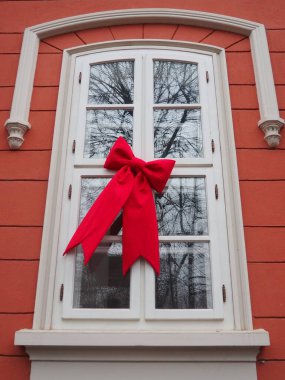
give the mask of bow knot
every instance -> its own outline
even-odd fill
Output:
[[[130,166],[135,175],[142,171],[143,167],[145,166],[146,162],[141,159],[134,156],[133,156],[130,162]]]
[[[129,145],[123,138],[119,137],[113,146],[105,162],[104,167],[111,170],[119,170],[96,200],[77,229],[65,250],[64,254],[81,243],[84,254],[84,263],[87,264],[102,239],[122,208],[123,208],[123,274],[125,275],[129,269],[138,258],[143,257],[149,262],[158,274],[160,270],[159,259],[158,229],[152,188],[159,192],[162,191],[169,177],[175,162],[175,160],[163,159],[146,162],[139,158],[135,157]]]

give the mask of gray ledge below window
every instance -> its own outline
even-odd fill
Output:
[[[44,360],[63,361],[115,361],[210,361],[240,361],[255,362],[259,347],[269,345],[269,334],[264,330],[240,331],[221,331],[209,332],[205,331],[189,332],[152,332],[148,331],[136,332],[112,332],[108,331],[100,332],[89,331],[37,330],[21,330],[16,332],[15,344],[25,346],[32,361]]]

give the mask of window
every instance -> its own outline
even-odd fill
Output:
[[[71,108],[69,123],[69,146],[64,174],[64,186],[58,256],[57,285],[64,285],[63,303],[55,299],[53,321],[55,327],[77,328],[82,326],[96,328],[172,329],[197,328],[209,329],[218,328],[233,328],[233,317],[224,189],[219,137],[218,114],[213,55],[149,48],[108,51],[76,56],[74,63]],[[122,214],[118,216],[87,266],[83,266],[83,255],[80,247],[65,257],[61,255],[76,227],[110,179],[113,174],[102,167],[111,147],[119,136],[123,136],[132,147],[135,155],[147,161],[162,158],[172,158],[176,160],[175,168],[162,194],[155,194],[160,246],[161,273],[158,278],[146,262],[138,261],[124,278],[121,271],[121,256]],[[223,302],[223,286],[227,291],[227,303]],[[69,188],[73,190],[69,200],[66,195]]]

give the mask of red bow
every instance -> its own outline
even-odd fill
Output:
[[[127,142],[120,136],[113,146],[105,162],[104,167],[111,170],[119,170],[96,200],[82,221],[69,243],[64,254],[81,243],[84,254],[84,261],[86,265],[119,212],[123,207],[123,274],[125,275],[136,260],[140,257],[144,257],[159,275],[160,272],[158,230],[154,200],[151,187],[158,192],[162,192],[176,161],[167,159],[154,160],[147,163],[139,158],[135,157]]]

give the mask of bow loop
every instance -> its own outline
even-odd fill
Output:
[[[147,179],[153,189],[160,193],[162,192],[170,175],[175,163],[175,161],[174,160],[166,159],[159,159],[161,160],[156,160],[148,162],[143,168],[143,172]]]
[[[118,170],[122,168],[122,167],[126,165],[130,165],[130,163],[135,156],[134,155],[129,145],[124,138],[120,136],[116,141],[112,147],[106,159],[104,166],[104,168],[112,170]]]

